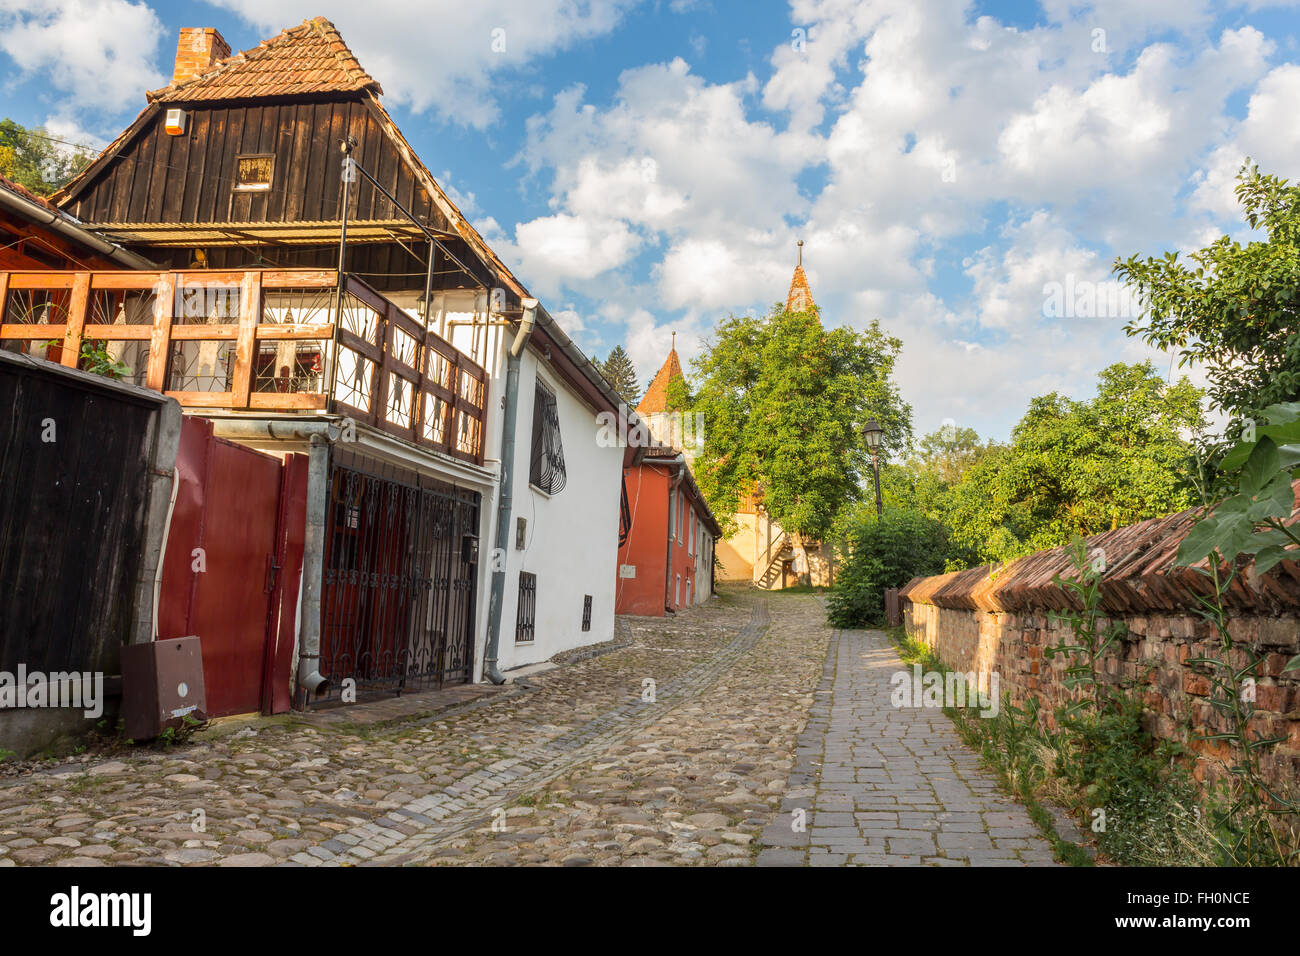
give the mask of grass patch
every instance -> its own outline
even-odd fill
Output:
[[[1201,821],[1195,787],[1178,760],[1180,748],[1155,739],[1142,728],[1140,703],[1133,697],[1118,697],[1106,711],[1057,712],[1058,731],[1046,733],[1039,718],[1037,699],[1031,699],[1024,708],[1014,706],[1007,695],[995,717],[981,718],[977,708],[944,708],[964,741],[981,755],[983,763],[994,772],[1003,788],[1024,804],[1032,820],[1052,844],[1057,860],[1082,867],[1094,864],[1082,847],[1058,835],[1046,802],[1066,809],[1095,843],[1104,860],[1127,866],[1203,866],[1217,863],[1211,854],[1212,833]],[[907,636],[902,627],[886,630],[905,662],[945,674],[950,670],[927,646]]]

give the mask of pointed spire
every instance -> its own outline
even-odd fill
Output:
[[[785,307],[787,312],[803,312],[811,310],[815,304],[813,300],[810,288],[802,264],[802,250],[804,243],[801,238],[797,243],[797,264],[794,271]]]
[[[665,361],[656,374],[648,390],[635,411],[640,415],[650,415],[668,410],[667,399],[667,390],[670,383],[675,380],[685,378],[675,346],[675,331],[673,331],[670,351]]]

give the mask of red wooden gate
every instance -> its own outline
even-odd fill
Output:
[[[168,536],[158,610],[160,640],[194,634],[201,639],[208,716],[288,710],[289,683],[305,514],[306,469],[304,456],[291,456],[285,461],[213,436],[211,423],[201,418],[185,417],[176,466],[179,483]]]

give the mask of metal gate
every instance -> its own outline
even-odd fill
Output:
[[[354,456],[336,448],[332,471],[322,603],[321,673],[330,681],[326,697],[338,699],[348,678],[357,691],[404,693],[466,682],[471,678],[480,494]]]
[[[305,509],[306,461],[302,456],[288,456],[284,464],[277,458],[214,436],[212,422],[188,415],[183,422],[176,465],[178,484],[167,539],[158,605],[158,639],[200,636],[208,717],[263,711],[275,712],[274,698],[286,699],[290,680],[293,612],[299,599],[297,574],[282,573],[285,565],[300,566]]]

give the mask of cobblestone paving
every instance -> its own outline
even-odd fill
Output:
[[[758,865],[999,866],[1052,865],[1052,852],[1021,806],[1000,794],[991,775],[980,767],[977,755],[962,742],[951,722],[938,708],[892,707],[890,676],[904,667],[885,635],[878,631],[842,631],[832,640],[809,722],[800,737],[781,818],[764,830]],[[796,819],[804,819],[806,827],[794,826]]]
[[[1051,857],[1020,808],[999,797],[940,711],[897,711],[888,705],[888,675],[900,665],[880,633],[850,631],[833,640],[821,603],[812,596],[733,592],[673,619],[621,618],[614,648],[480,696],[451,694],[455,706],[429,717],[417,717],[418,705],[362,705],[351,724],[340,713],[258,721],[236,732],[211,731],[172,749],[114,747],[45,763],[0,766],[0,865],[589,865],[612,866],[870,863],[1036,863]],[[794,808],[809,810],[809,828],[800,834],[789,826]],[[376,714],[395,723],[362,723]]]
[[[0,864],[73,865],[511,863],[624,864],[749,862],[752,838],[774,818],[829,639],[819,604],[809,597],[785,596],[758,602],[748,595],[731,594],[672,620],[621,618],[619,639],[629,646],[527,679],[529,685],[465,704],[452,713],[380,727],[262,722],[229,736],[213,735],[170,750],[134,748],[92,752],[61,763],[2,768],[0,779]],[[646,677],[656,681],[654,702],[641,699]]]

